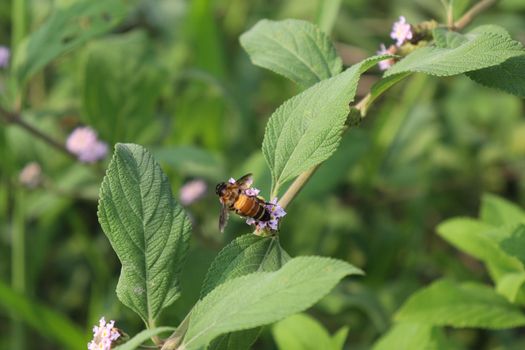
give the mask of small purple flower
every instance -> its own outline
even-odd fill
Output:
[[[245,222],[249,225],[255,225],[257,230],[259,231],[267,227],[275,231],[277,230],[280,219],[286,215],[285,210],[281,206],[277,204],[277,198],[274,198],[273,200],[265,204],[266,209],[270,212],[271,219],[268,221],[259,221],[252,218],[247,218]]]
[[[67,150],[77,156],[77,157],[81,162],[92,163],[102,159],[106,157],[108,150],[107,144],[98,140],[96,131],[89,127],[77,127],[69,136],[66,142],[66,146]]]
[[[201,198],[206,193],[207,187],[206,183],[202,180],[193,180],[184,184],[181,188],[179,197],[181,204],[185,205],[189,205]]]
[[[10,55],[10,50],[8,47],[4,46],[0,46],[0,68],[4,68],[8,66],[9,65]]]
[[[406,22],[405,16],[400,16],[398,21],[393,24],[392,31],[390,35],[392,39],[396,40],[396,44],[399,48],[405,41],[413,38],[413,35],[410,24]]]
[[[99,321],[99,325],[93,327],[93,340],[88,343],[88,350],[110,350],[113,342],[118,339],[121,335],[118,330],[114,326],[115,321],[111,320],[108,324],[103,316]]]
[[[395,54],[397,51],[396,46],[392,45],[387,49],[383,43],[381,43],[380,46],[380,50],[376,51],[378,55],[387,54]],[[396,61],[392,58],[384,60],[383,60],[378,63],[380,70],[386,70],[392,66],[395,62]]]
[[[41,183],[42,179],[42,170],[39,164],[35,162],[30,162],[23,168],[19,175],[19,179],[20,183],[28,188],[32,189],[37,187]]]
[[[256,188],[249,188],[245,190],[244,193],[245,194],[248,196],[258,196],[260,192],[260,190]]]
[[[231,184],[235,184],[236,182],[237,181],[233,178],[229,178],[228,182]]]

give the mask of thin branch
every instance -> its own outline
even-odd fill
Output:
[[[41,140],[63,153],[76,160],[76,156],[68,151],[62,143],[52,138],[40,130],[23,120],[19,114],[8,111],[0,106],[0,116],[5,122],[9,124],[13,124],[17,125]]]
[[[459,20],[454,23],[453,29],[460,30],[467,26],[472,20],[482,12],[491,7],[495,5],[499,0],[482,0],[468,10]]]

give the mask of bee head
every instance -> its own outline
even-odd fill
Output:
[[[223,182],[218,184],[217,183],[216,190],[216,194],[220,196],[222,196],[224,193],[227,185],[225,185],[227,184]]]

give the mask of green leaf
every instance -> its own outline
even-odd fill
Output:
[[[221,335],[213,340],[207,348],[207,350],[249,350],[262,331],[262,327],[258,327],[250,329],[235,332],[231,332],[226,334]]]
[[[143,343],[152,337],[161,333],[167,332],[171,332],[176,329],[172,327],[159,327],[156,328],[144,330],[137,334],[132,338],[125,343],[114,348],[111,349],[116,350],[133,350],[139,347]]]
[[[491,329],[499,329],[516,327],[525,325],[525,317],[519,309],[511,304],[504,298],[496,293],[489,287],[473,283],[464,283],[459,285],[447,280],[441,280],[413,294],[397,313],[396,319],[400,321],[415,322],[433,325],[459,327],[471,327]]]
[[[336,348],[330,335],[326,329],[316,320],[312,317],[306,314],[301,313],[289,317],[275,324],[272,328],[272,334],[279,350],[316,350],[320,349],[329,350],[337,350],[342,348]]]
[[[519,259],[521,263],[525,265],[525,224],[520,224],[515,228],[513,229],[509,237],[503,239],[500,243],[500,247],[508,254]]]
[[[252,234],[246,234],[237,238],[224,248],[216,257],[207,273],[200,295],[201,299],[219,285],[231,279],[256,272],[270,272],[275,271],[282,267],[290,258],[288,254],[281,247],[277,236],[271,237],[262,237]],[[258,336],[261,330],[260,328],[248,330],[220,335],[211,343],[209,348],[214,349],[233,349],[237,350],[248,349]]]
[[[150,323],[158,317],[162,309],[177,299],[180,293],[179,277],[188,249],[191,227],[189,219],[173,198],[168,180],[149,152],[141,146],[133,144],[117,144],[111,161],[101,187],[98,211],[99,221],[112,246],[122,263],[121,275],[117,287],[117,295],[122,302],[140,315],[146,323]]]
[[[480,212],[480,219],[487,223],[495,226],[512,225],[518,223],[525,223],[525,213],[522,208],[511,202],[495,195],[486,193],[488,194],[483,194]]]
[[[349,105],[354,99],[360,75],[369,68],[387,56],[374,56],[356,64],[342,73],[330,79],[322,81],[296,96],[288,100],[273,113],[267,125],[262,147],[264,155],[272,173],[273,189],[272,193],[276,195],[279,187],[302,172],[320,163],[330,157],[338,147],[349,110]]]
[[[333,28],[340,10],[342,0],[325,0],[320,2],[319,2],[316,21],[320,29],[329,35]]]
[[[184,349],[190,350],[202,348],[218,335],[233,331],[252,328],[271,323],[308,308],[324,296],[346,275],[363,273],[360,270],[345,262],[327,258],[317,257],[302,257],[292,259],[276,272],[260,272],[236,278],[221,284],[195,305],[191,313],[189,326],[183,342]]]
[[[10,313],[14,314],[21,320],[45,337],[63,346],[63,348],[74,349],[85,348],[87,341],[83,331],[67,317],[57,312],[51,308],[35,302],[22,295],[18,294],[2,281],[0,281],[0,308]]]
[[[520,272],[524,270],[523,267],[518,260],[506,254],[499,246],[499,240],[501,235],[496,228],[492,226],[477,220],[466,218],[454,218],[446,221],[439,225],[437,229],[438,234],[450,243],[459,249],[483,261],[487,264],[495,267],[504,272]]]
[[[514,273],[507,273],[500,277],[497,282],[496,289],[497,292],[507,298],[510,302],[514,303],[518,299],[519,293],[523,286],[525,282],[525,272],[518,272]]]
[[[51,61],[61,55],[76,48],[94,37],[110,30],[118,24],[125,15],[125,8],[121,1],[116,0],[96,1],[85,0],[75,2],[70,6],[62,8],[57,8],[47,21],[37,30],[22,41],[15,52],[13,64],[18,81],[22,83],[40,70]]]
[[[336,349],[344,350],[344,345],[348,337],[349,327],[347,326],[341,328],[336,332],[332,338],[332,342],[334,346],[335,350]]]
[[[290,258],[288,254],[280,247],[278,236],[270,237],[262,237],[252,234],[245,234],[236,239],[219,252],[212,264],[206,275],[200,295],[201,299],[219,285],[231,279],[249,274],[255,272],[268,272],[275,271],[282,267]]]
[[[83,121],[95,127],[100,134],[102,139],[115,143],[121,140],[131,139],[143,143],[148,142],[154,134],[158,133],[161,129],[152,121],[155,115],[156,105],[165,80],[162,70],[151,55],[152,48],[146,33],[141,31],[133,31],[124,34],[108,37],[90,44],[86,54],[82,95],[84,112]]]
[[[273,71],[286,77],[304,88],[308,87],[318,82],[331,77],[341,72],[342,63],[330,39],[314,25],[305,21],[288,19],[283,21],[260,20],[253,28],[241,35],[240,40],[242,46],[246,50],[254,64]]]
[[[393,349],[414,350],[450,350],[451,348],[445,346],[444,337],[441,329],[425,323],[415,323],[403,322],[394,325],[392,328],[375,343],[372,349],[375,350],[389,350]]]
[[[438,47],[425,47],[417,49],[386,71],[385,76],[409,72],[420,72],[432,75],[441,76],[449,76],[477,70],[498,65],[513,57],[524,55],[525,51],[520,43],[511,39],[508,36],[491,32],[477,32],[473,31],[468,34],[461,37],[457,34],[450,34],[445,37],[440,36],[438,40]],[[439,47],[439,46],[447,45],[447,47]]]
[[[523,68],[525,65],[525,56],[521,56],[517,57],[512,57],[499,65],[466,73],[469,78],[482,85],[487,87],[496,89],[521,97],[525,97],[525,71]]]

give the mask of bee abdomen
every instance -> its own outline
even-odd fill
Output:
[[[261,221],[269,221],[271,218],[270,212],[262,205],[260,205],[256,214],[254,217],[254,219]]]

